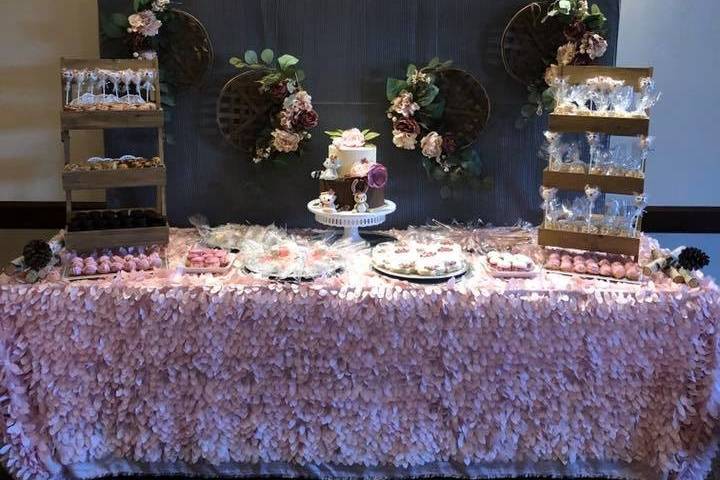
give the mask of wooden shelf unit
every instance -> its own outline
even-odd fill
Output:
[[[541,226],[538,231],[538,241],[541,245],[583,250],[620,254],[637,257],[639,250],[640,242],[639,238],[594,234],[561,230],[547,229]]]
[[[636,238],[594,234],[550,229],[541,226],[538,231],[538,241],[539,245],[627,255],[638,258],[641,239]],[[549,116],[549,131],[563,133],[576,133],[593,132],[624,136],[649,135],[649,118],[604,117],[600,116],[556,114],[552,112]],[[644,193],[645,177],[622,177],[579,173],[557,172],[546,169],[543,173],[543,185],[561,190],[583,191],[586,185],[596,186],[604,193],[610,193],[630,195]],[[624,80],[626,85],[632,85],[637,92],[641,87],[641,79],[653,76],[653,67],[633,68],[598,66],[565,66],[560,68],[559,77],[567,78],[570,84],[578,84],[598,76],[607,76],[615,79]]]
[[[586,185],[598,186],[603,193],[610,193],[631,195],[644,193],[644,178],[638,177],[616,176],[552,171],[546,168],[543,172],[543,185],[547,187],[552,187],[562,190],[576,191],[583,192]]]
[[[156,203],[155,208],[161,215],[166,216],[165,190],[166,182],[166,169],[162,167],[147,168],[62,172],[63,187],[66,193],[66,227],[65,242],[67,247],[79,251],[105,247],[134,246],[140,245],[163,244],[168,242],[169,226],[99,230],[95,231],[70,231],[69,227],[72,215],[72,191],[77,190],[104,189],[147,186],[156,186]],[[65,166],[71,162],[70,151],[70,130],[93,130],[117,128],[152,128],[157,130],[157,155],[164,165],[164,113],[160,107],[161,99],[158,64],[157,59],[150,60],[138,59],[73,59],[61,58],[61,69],[107,69],[111,70],[138,69],[154,70],[154,87],[151,93],[151,99],[157,106],[157,110],[99,111],[65,110],[65,89],[64,80],[61,74],[61,139],[63,143]]]

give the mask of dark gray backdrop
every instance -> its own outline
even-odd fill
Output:
[[[167,204],[171,225],[186,225],[189,214],[204,213],[214,224],[226,222],[274,223],[291,226],[314,225],[305,203],[317,195],[317,183],[309,178],[309,171],[321,168],[328,142],[323,130],[357,126],[379,131],[378,160],[389,168],[390,177],[386,196],[396,202],[399,210],[389,218],[388,227],[424,223],[430,219],[466,221],[480,219],[497,224],[511,224],[521,218],[533,221],[539,219],[539,187],[545,162],[537,155],[546,121],[538,121],[519,131],[513,126],[526,97],[525,87],[512,80],[503,69],[498,46],[503,29],[514,13],[528,1],[518,0],[183,0],[181,8],[198,17],[208,29],[216,53],[215,63],[202,90],[179,93],[172,121],[166,128],[176,142],[165,149],[168,172]],[[385,79],[389,76],[402,77],[407,63],[423,63],[435,56],[453,60],[457,66],[470,72],[485,86],[492,103],[491,117],[476,146],[494,186],[488,191],[458,190],[451,199],[441,200],[440,184],[426,177],[418,153],[400,151],[391,144],[390,124],[386,117]],[[224,83],[238,72],[226,62],[250,48],[258,51],[265,47],[299,57],[307,75],[306,86],[319,113],[321,122],[301,161],[284,169],[255,168],[244,154],[225,143],[215,125],[215,102]],[[107,155],[131,153],[154,155],[150,131],[109,131],[105,136]],[[607,17],[610,49],[604,61],[614,62],[620,0],[598,0]],[[115,191],[108,196],[112,204],[127,206],[150,199],[147,190]],[[131,0],[99,0],[100,14],[127,10]],[[102,56],[112,56],[109,46],[103,46]]]

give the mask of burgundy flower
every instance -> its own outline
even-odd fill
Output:
[[[583,21],[577,21],[572,24],[567,26],[564,30],[564,34],[568,41],[579,41],[583,36],[587,30],[587,27]]]
[[[404,117],[397,120],[394,124],[392,129],[405,133],[418,135],[420,132],[420,124],[412,118]]]
[[[444,154],[451,155],[457,150],[457,142],[455,137],[451,133],[446,133],[443,137],[442,149]]]
[[[273,84],[269,89],[269,92],[272,97],[278,100],[282,100],[288,95],[288,91],[286,81]]]
[[[387,170],[382,164],[376,163],[369,168],[367,176],[367,180],[369,187],[374,188],[381,188],[385,186],[387,182],[388,176]]]
[[[302,111],[298,112],[294,119],[293,123],[297,129],[310,129],[316,127],[318,123],[318,113],[314,110],[310,110],[308,111]]]

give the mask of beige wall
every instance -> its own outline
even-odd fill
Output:
[[[60,56],[97,58],[99,54],[98,39],[97,0],[0,0],[0,51],[0,170],[0,201],[31,201],[64,200],[60,176],[63,160],[63,153],[59,128],[59,111],[61,99],[59,60]],[[104,153],[101,132],[74,132],[72,136],[71,151],[74,161]],[[100,192],[79,192],[77,199],[103,199]]]

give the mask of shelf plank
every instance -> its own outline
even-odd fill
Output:
[[[601,252],[621,254],[637,257],[639,255],[640,239],[634,238],[566,231],[547,229],[541,226],[538,230],[538,245],[551,246],[597,252]]]
[[[169,226],[135,228],[111,229],[104,230],[84,231],[66,231],[64,236],[66,247],[69,249],[79,251],[86,251],[101,248],[114,248],[126,246],[135,246],[158,245],[167,244],[169,240]]]
[[[154,168],[135,168],[108,170],[78,171],[64,172],[62,176],[64,190],[76,190],[150,186],[162,186],[166,185],[166,170],[163,166]]]
[[[573,133],[596,132],[622,136],[631,136],[642,135],[647,136],[649,132],[649,118],[606,117],[583,115],[572,115],[551,113],[549,116],[549,130],[555,132],[560,132]]]
[[[164,114],[162,110],[141,111],[135,110],[133,111],[63,111],[61,114],[61,126],[62,130],[87,130],[113,128],[161,128],[164,124]]]
[[[588,79],[600,76],[607,76],[617,80],[624,80],[625,84],[633,86],[635,90],[640,90],[640,79],[653,76],[653,67],[617,67],[593,65],[589,66],[561,66],[559,76],[568,78],[568,84],[578,84],[583,83]]]
[[[543,172],[543,185],[547,187],[554,187],[560,190],[583,191],[586,185],[596,186],[604,193],[610,193],[630,195],[644,193],[644,178],[602,175],[582,173],[560,172],[545,169]]]

